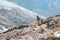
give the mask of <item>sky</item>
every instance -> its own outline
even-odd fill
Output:
[[[17,0],[17,1],[16,0],[7,0],[16,3],[21,6],[26,8],[30,10],[34,10],[35,8],[41,8],[41,10],[47,10],[48,9],[48,4],[45,2],[45,0],[42,1],[42,0]],[[42,7],[42,8],[41,7]]]
[[[3,0],[6,1],[11,2],[23,7],[34,12],[38,13],[39,14],[50,17],[51,16],[60,14],[60,10],[59,12],[60,8],[60,0]],[[13,6],[14,6],[14,5],[13,4]],[[49,15],[50,16],[48,16],[48,15]]]
[[[50,3],[57,1],[55,0],[7,0],[15,3],[16,3],[21,6],[26,8],[32,10],[36,8],[40,9],[45,11],[46,10],[49,8],[49,3],[52,4]]]

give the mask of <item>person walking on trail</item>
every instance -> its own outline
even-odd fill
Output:
[[[41,22],[40,18],[41,17],[37,16],[37,23],[39,27],[41,23]]]

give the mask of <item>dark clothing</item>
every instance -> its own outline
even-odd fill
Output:
[[[40,17],[38,15],[37,17],[37,21],[40,21]]]
[[[37,21],[39,27],[40,25],[40,18],[41,17],[37,16]]]

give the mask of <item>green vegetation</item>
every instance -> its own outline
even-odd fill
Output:
[[[59,38],[53,37],[52,38],[48,38],[45,40],[60,40],[60,36]]]
[[[6,40],[10,40],[10,38],[6,38]]]
[[[56,17],[60,16],[60,15],[56,15],[55,17]]]
[[[20,29],[26,27],[28,27],[28,25],[20,25],[20,26],[12,28],[2,33],[6,33],[13,30],[14,29]]]
[[[20,28],[28,27],[28,25],[21,25],[16,29],[22,29]]]
[[[47,20],[46,21],[41,23],[40,25],[47,23],[49,23],[52,19],[47,18]]]

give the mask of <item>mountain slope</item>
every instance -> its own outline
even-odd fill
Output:
[[[29,25],[29,27],[24,27],[20,29],[18,28],[18,29],[14,29],[8,32],[0,35],[0,39],[2,40],[3,39],[5,40],[5,39],[10,39],[13,40],[14,39],[14,40],[50,40],[51,39],[53,40],[52,38],[58,37],[56,39],[60,37],[60,16],[56,16],[56,17],[51,17],[52,18],[46,19],[45,23],[39,26],[37,26],[37,23],[33,23]],[[34,30],[34,29],[37,29],[37,30]],[[47,20],[48,22],[46,22]],[[55,22],[57,22],[57,24]],[[54,24],[53,26],[52,24]],[[44,29],[43,31],[42,29]],[[49,23],[49,26],[48,23]],[[59,21],[58,21],[59,20]],[[53,22],[53,23],[52,23]],[[46,26],[47,25],[47,26]],[[42,30],[42,31],[41,30]]]
[[[0,30],[2,30],[0,33],[2,33],[2,32],[12,28],[18,25],[18,26],[22,24],[28,24],[36,20],[36,16],[38,15],[42,18],[47,18],[45,17],[31,11],[24,8],[15,4],[11,2],[5,1],[0,1]]]

